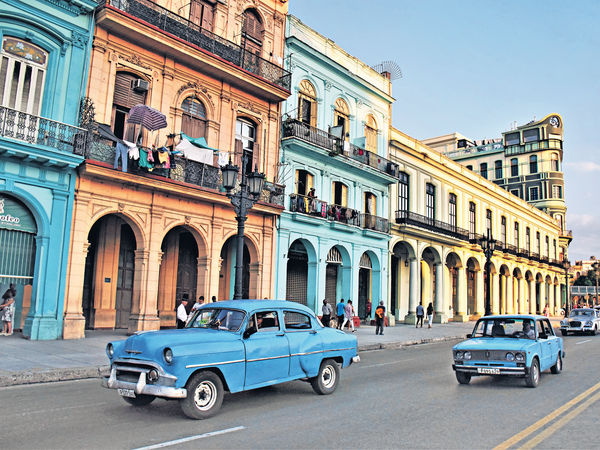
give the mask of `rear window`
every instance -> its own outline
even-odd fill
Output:
[[[311,321],[309,316],[305,314],[297,312],[291,311],[284,311],[285,330],[298,330],[311,329]]]

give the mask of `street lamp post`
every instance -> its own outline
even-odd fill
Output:
[[[568,259],[564,259],[563,262],[563,266],[565,270],[566,290],[566,296],[565,313],[565,317],[569,316],[570,305],[570,301],[569,282],[569,273],[570,263]]]
[[[488,228],[487,235],[479,239],[479,243],[483,251],[486,258],[485,268],[487,281],[486,291],[485,306],[485,316],[491,315],[491,272],[491,258],[495,250],[496,240],[491,236],[491,232]]]
[[[244,245],[245,223],[248,212],[258,200],[258,198],[263,188],[265,176],[263,173],[259,173],[256,166],[254,172],[247,174],[246,168],[248,163],[248,153],[243,149],[241,161],[242,165],[241,176],[241,180],[238,189],[234,191],[238,171],[238,167],[232,164],[231,159],[226,165],[221,167],[223,178],[223,186],[227,192],[227,196],[230,200],[234,208],[238,225],[238,230],[236,238],[236,255],[235,276],[234,299],[242,299],[243,273],[243,251]]]

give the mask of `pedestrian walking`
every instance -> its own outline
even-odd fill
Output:
[[[332,307],[327,303],[329,302],[325,299],[323,300],[322,313],[322,322],[325,327],[329,327],[330,325],[331,316],[332,312]]]
[[[376,331],[375,335],[383,335],[385,313],[386,309],[383,301],[380,301],[375,311]]]
[[[549,308],[547,304],[546,304],[543,311],[543,315],[547,317],[551,316],[550,315],[549,312]]]
[[[2,297],[2,303],[0,306],[0,318],[2,321],[2,331],[1,335],[8,336],[13,334],[13,323],[15,307],[15,302],[16,290],[12,282],[9,287]]]
[[[370,316],[371,318],[372,305],[371,301],[367,301],[366,306],[366,311],[365,313],[366,315],[364,319],[365,324],[369,324]]]
[[[422,302],[420,302],[416,309],[416,313],[417,317],[416,327],[418,327],[420,322],[422,328],[423,324],[424,314],[424,309],[422,305]]]
[[[352,331],[353,332],[355,332],[354,324],[353,323],[354,309],[351,300],[348,300],[347,303],[344,308],[344,319],[341,328],[343,332],[343,330],[346,323],[347,322],[349,322],[349,328],[351,325]]]
[[[177,328],[180,329],[184,328],[187,320],[188,316],[186,308],[188,303],[188,299],[187,295],[184,295],[179,306],[178,305],[176,317],[177,317]]]
[[[344,316],[344,309],[345,307],[344,300],[343,298],[337,303],[336,307],[337,321],[336,329],[342,329],[341,325],[342,325],[343,320]]]
[[[213,302],[213,303],[217,301],[217,300],[216,296],[212,296],[211,298],[211,302]]]
[[[434,315],[434,309],[432,303],[430,302],[427,308],[428,326],[428,328],[432,328],[432,324]]]
[[[192,311],[194,311],[200,308],[205,302],[204,296],[200,296],[192,308]]]

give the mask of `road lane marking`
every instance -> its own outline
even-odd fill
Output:
[[[374,364],[370,365],[361,365],[358,367],[363,368],[368,368],[377,367],[395,364],[401,363],[407,361],[411,361],[416,359],[418,358],[409,358],[411,359],[406,359],[402,360],[389,362],[383,363]]]
[[[56,408],[40,410],[28,411],[20,413],[21,416],[30,415],[30,414],[47,413],[51,412],[62,411],[71,409],[84,408],[88,408],[93,406],[106,405],[107,401],[102,403],[96,403],[84,405],[78,405],[59,408]]]
[[[531,449],[541,443],[541,442],[555,433],[583,412],[593,404],[600,399],[600,393],[596,393],[594,396],[584,402],[554,423],[551,427],[547,428],[535,437],[524,444],[521,448],[524,449]]]
[[[507,449],[512,446],[523,440],[569,409],[600,388],[600,382],[590,388],[563,405],[517,434],[495,447],[494,450],[500,450]]]
[[[246,428],[245,426],[240,426],[217,431],[210,432],[202,434],[179,439],[165,442],[148,446],[140,447],[133,450],[149,450],[167,447],[204,438],[209,437],[220,435],[228,433],[242,430]]]
[[[582,344],[588,342],[592,341],[590,340],[592,339],[587,339],[589,340],[580,341],[575,344],[576,345]]]

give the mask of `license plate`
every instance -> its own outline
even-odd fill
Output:
[[[500,369],[496,368],[482,368],[480,367],[476,370],[481,374],[490,374],[495,375],[500,374]]]
[[[126,389],[118,388],[118,394],[124,397],[136,398],[136,395],[133,389]]]

